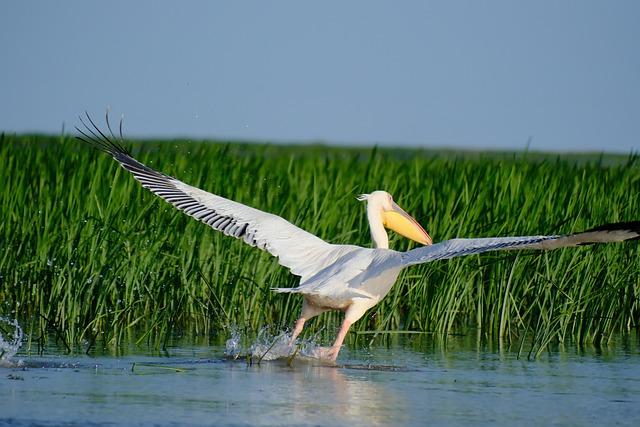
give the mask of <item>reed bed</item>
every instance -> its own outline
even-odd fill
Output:
[[[298,280],[269,255],[229,238],[186,216],[143,189],[109,157],[67,136],[55,137],[1,135],[0,148],[0,316],[21,318],[32,341],[52,333],[70,349],[91,349],[97,340],[115,345],[128,342],[161,344],[176,332],[202,337],[235,324],[256,330],[265,324],[283,328],[295,321],[302,300],[298,296],[271,293],[270,287],[294,286]],[[604,223],[640,219],[640,158],[636,155],[616,157],[539,155],[532,153],[466,153],[381,149],[349,149],[184,141],[132,142],[132,153],[142,162],[200,188],[279,215],[330,242],[371,245],[363,205],[354,199],[358,194],[384,188],[439,241],[456,237],[569,233]],[[530,342],[536,352],[553,342],[599,343],[620,332],[637,332],[640,321],[640,249],[637,243],[563,249],[551,252],[504,252],[470,256],[406,269],[388,296],[353,327],[355,332],[391,330],[429,332],[444,335],[473,329],[482,335],[511,343]],[[330,313],[311,323],[310,335],[326,324],[337,325],[342,314]],[[391,248],[405,251],[413,244],[397,236],[391,236]]]

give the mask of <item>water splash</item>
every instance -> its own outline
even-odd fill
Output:
[[[287,330],[277,335],[272,335],[268,327],[265,327],[260,330],[256,339],[250,347],[249,346],[248,352],[252,357],[267,361],[288,357],[295,352],[295,347],[290,344],[291,337]]]
[[[0,316],[0,367],[12,367],[20,364],[22,362],[18,361],[17,363],[12,361],[13,356],[15,355],[21,346],[24,334],[16,319],[11,320]],[[13,333],[9,336],[5,337],[2,332],[8,330],[13,329]]]
[[[316,358],[316,350],[319,348],[315,341],[315,337],[307,340],[298,340],[293,346],[291,343],[291,336],[290,331],[286,330],[273,334],[270,327],[266,326],[259,331],[256,338],[248,340],[249,344],[243,346],[243,337],[236,326],[231,328],[231,337],[226,341],[225,350],[225,355],[233,359],[242,358],[249,358],[260,361],[267,361],[285,358],[288,358],[294,355],[309,358]]]
[[[226,341],[225,346],[225,350],[224,354],[228,357],[235,359],[241,356],[242,352],[241,340],[241,336],[239,332],[235,326],[231,326],[231,337]]]

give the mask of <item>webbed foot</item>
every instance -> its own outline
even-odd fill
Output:
[[[340,351],[340,347],[332,346],[330,347],[318,347],[314,349],[313,356],[321,360],[326,361],[335,362],[337,358]]]

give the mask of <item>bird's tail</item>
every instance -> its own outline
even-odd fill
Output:
[[[271,292],[272,291],[280,293],[298,293],[300,292],[300,288],[298,287],[288,288],[274,287],[276,288],[271,288]]]

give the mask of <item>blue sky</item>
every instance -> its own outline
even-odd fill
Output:
[[[640,150],[640,3],[636,1],[343,1],[306,2],[302,1],[4,1],[0,31],[0,131],[60,133],[63,125],[70,131],[84,110],[101,117],[108,105],[116,119],[123,113],[127,136],[250,139],[291,142],[323,141],[332,144],[413,146],[485,149],[523,149],[529,140],[532,150],[636,152]]]

